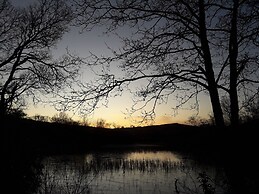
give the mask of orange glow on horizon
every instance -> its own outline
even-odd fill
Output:
[[[179,110],[177,114],[174,114],[169,104],[163,104],[156,108],[156,117],[152,123],[140,123],[135,121],[140,121],[140,118],[136,117],[129,117],[123,113],[127,108],[127,107],[131,107],[130,97],[126,95],[126,98],[121,99],[117,98],[115,99],[111,99],[108,107],[102,107],[97,109],[92,115],[86,116],[86,120],[90,123],[91,126],[95,126],[98,119],[103,119],[107,125],[105,126],[108,128],[114,128],[127,127],[138,126],[157,125],[177,123],[183,124],[187,122],[189,118],[194,115],[203,118],[207,118],[210,111],[210,105],[204,98],[199,111],[199,115],[195,115],[195,111],[191,110],[184,110],[186,109]],[[55,108],[49,105],[39,105],[35,106],[31,105],[25,112],[31,117],[37,115],[46,116],[50,118],[59,113]],[[76,113],[70,112],[66,112],[72,119],[72,120],[81,122],[84,119]]]

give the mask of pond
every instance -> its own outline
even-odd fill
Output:
[[[211,162],[201,162],[188,155],[168,150],[146,149],[135,149],[130,151],[123,150],[117,151],[112,150],[88,152],[88,153],[76,155],[58,155],[45,157],[42,161],[42,172],[40,176],[40,184],[36,192],[39,194],[57,194],[72,193],[76,194],[83,193],[106,194],[131,194],[174,193],[178,194],[183,193],[197,194],[210,193],[219,193],[217,194],[227,193],[228,188],[225,175],[224,170]]]

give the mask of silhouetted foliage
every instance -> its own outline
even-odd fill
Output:
[[[7,116],[12,118],[17,119],[25,118],[27,115],[24,111],[25,110],[19,109],[11,108],[13,109],[8,110],[7,115]]]
[[[210,116],[206,119],[198,116],[192,116],[188,118],[187,124],[190,124],[194,126],[210,126],[214,125],[214,118],[209,115]]]
[[[75,125],[79,125],[79,123],[73,120],[68,114],[64,112],[60,112],[60,113],[54,115],[50,120],[51,122],[63,124]]]
[[[226,124],[230,124],[231,118],[230,102],[230,100],[227,96],[223,96],[221,99],[221,103],[223,112],[224,119]]]
[[[250,96],[247,96],[245,101],[241,104],[239,112],[240,114],[240,119],[241,123],[242,123],[253,120],[257,120],[259,117],[259,98],[257,93],[255,93],[255,95],[248,97]],[[226,123],[229,124],[231,120],[230,101],[226,96],[222,98],[221,101],[224,117]]]
[[[81,119],[83,120],[79,123],[83,126],[91,126],[91,123],[89,119],[85,116]]]
[[[248,98],[247,102],[243,104],[244,108],[243,114],[242,116],[245,121],[250,120],[258,120],[259,118],[259,94],[256,95],[251,98]]]
[[[103,119],[98,119],[96,122],[96,127],[99,128],[103,128],[107,127],[106,124],[107,124],[105,120]]]
[[[159,1],[151,0],[144,1],[140,0],[119,1],[77,0],[79,11],[77,21],[86,31],[101,24],[107,26],[107,32],[115,31],[121,27],[125,27],[130,35],[123,36],[119,34],[124,44],[121,49],[113,50],[114,56],[105,57],[93,55],[94,59],[91,64],[103,64],[103,74],[92,84],[88,83],[81,87],[84,92],[74,92],[71,97],[74,101],[76,96],[82,108],[87,108],[82,106],[83,102],[95,108],[99,102],[112,96],[112,90],[119,94],[133,82],[141,81],[142,86],[136,91],[136,97],[132,112],[141,111],[145,119],[153,119],[155,115],[156,104],[167,102],[170,96],[176,96],[178,103],[174,108],[179,108],[191,99],[197,99],[199,93],[204,92],[210,96],[214,118],[217,126],[224,126],[223,112],[220,102],[220,95],[229,96],[230,101],[231,123],[236,126],[239,122],[239,105],[243,101],[242,94],[254,93],[258,83],[259,62],[256,52],[259,44],[258,39],[259,30],[258,21],[259,16],[258,9],[259,5],[258,1],[251,0],[239,1],[235,0],[229,1],[219,1],[215,0],[209,1],[201,0],[197,1],[181,0],[168,1],[164,0]],[[124,76],[115,75],[113,72],[109,72],[109,67],[115,61],[119,62],[119,67],[125,72]],[[151,103],[151,109],[143,112],[143,107],[147,106]],[[197,100],[194,107],[198,106]]]
[[[36,102],[40,101],[41,94],[49,94],[59,90],[73,82],[78,72],[78,63],[77,59],[67,54],[57,60],[53,60],[51,50],[68,30],[69,25],[73,17],[71,10],[64,0],[38,0],[28,7],[22,8],[12,6],[9,0],[1,0],[0,8],[0,75],[1,79],[0,84],[0,111],[2,115],[6,114],[7,110],[13,107],[14,105],[19,106],[20,103],[27,100],[27,95]]]
[[[47,122],[49,121],[49,117],[47,116],[43,116],[41,115],[37,114],[31,117],[31,118],[36,121]]]

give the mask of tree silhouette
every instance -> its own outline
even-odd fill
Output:
[[[152,0],[133,0],[125,1],[119,0],[115,1],[105,0],[78,0],[77,4],[79,9],[77,21],[84,29],[89,30],[98,25],[107,25],[107,32],[115,31],[119,28],[126,26],[132,30],[133,34],[122,38],[124,45],[120,50],[113,51],[114,56],[106,57],[95,56],[94,64],[112,65],[114,61],[120,61],[119,67],[125,72],[125,77],[119,77],[111,72],[104,72],[94,84],[86,84],[82,87],[84,92],[76,92],[71,97],[79,96],[78,100],[82,103],[86,102],[94,107],[104,98],[108,97],[112,91],[122,91],[129,83],[139,80],[146,80],[146,86],[139,89],[137,96],[143,101],[153,103],[152,110],[144,113],[147,118],[154,118],[156,104],[160,101],[165,101],[170,96],[175,94],[179,100],[178,107],[196,97],[202,91],[209,95],[215,120],[216,126],[224,126],[224,120],[219,96],[229,96],[230,101],[231,123],[234,126],[239,124],[239,105],[243,99],[243,94],[254,93],[258,84],[259,61],[257,52],[259,44],[258,0],[245,0],[241,1],[235,0],[230,1],[202,0],[193,1],[185,0],[175,0],[171,1],[165,0],[158,1]]]
[[[50,120],[52,121],[50,122],[65,124],[71,124],[76,123],[71,119],[73,118],[70,118],[68,114],[64,112],[59,112],[59,113],[54,115]]]
[[[96,127],[99,128],[103,128],[107,127],[107,124],[105,120],[103,119],[98,119],[96,122]]]
[[[20,103],[29,95],[35,101],[40,100],[39,94],[48,94],[58,89],[60,90],[65,84],[69,84],[76,76],[78,72],[78,65],[72,56],[66,55],[57,60],[54,60],[51,53],[51,50],[68,30],[68,26],[73,18],[72,12],[68,5],[62,0],[39,0],[32,5],[24,8],[14,8],[8,0],[1,0],[0,9],[0,75],[1,79],[0,84],[0,108],[1,116],[5,115],[11,108]]]
[[[243,105],[243,115],[242,115],[244,120],[246,121],[249,120],[258,120],[259,118],[259,94],[256,95],[248,98],[247,100]]]

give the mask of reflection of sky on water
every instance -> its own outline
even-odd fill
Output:
[[[150,151],[148,152],[145,151],[141,152],[132,152],[128,154],[127,154],[125,158],[128,160],[153,160],[166,161],[175,162],[179,162],[181,161],[180,156],[179,156],[174,153],[167,151],[152,152]]]
[[[71,193],[78,193],[75,191],[82,191],[84,193],[107,194],[144,193],[148,194],[155,193],[174,193],[176,181],[180,193],[191,193],[204,194],[200,186],[200,182],[197,178],[201,172],[206,172],[213,181],[211,184],[216,188],[215,193],[220,194],[224,194],[223,189],[221,184],[224,179],[224,172],[213,165],[202,165],[197,161],[193,162],[194,160],[188,162],[184,155],[168,151],[145,151],[117,152],[94,152],[87,154],[78,155],[56,156],[47,158],[43,163],[44,169],[42,179],[43,180],[41,189],[52,189],[51,193],[67,193],[68,190]]]
[[[84,161],[87,163],[91,162],[95,160],[116,160],[135,161],[151,161],[170,162],[181,162],[181,156],[177,154],[170,151],[132,151],[134,152],[122,153],[114,153],[110,152],[106,153],[99,153],[89,154],[85,155],[85,157]]]

